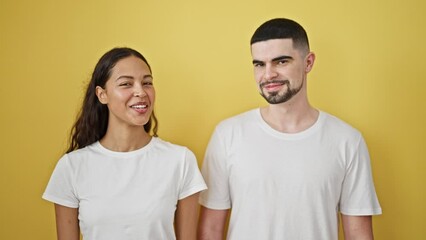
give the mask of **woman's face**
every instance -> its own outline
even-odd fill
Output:
[[[142,60],[134,56],[129,56],[118,61],[112,69],[111,76],[107,81],[104,88],[97,86],[96,93],[100,102],[107,105],[109,110],[109,123],[108,127],[125,127],[144,126],[149,120],[154,107],[155,95],[155,90],[153,86],[153,78],[150,70],[147,64]]]

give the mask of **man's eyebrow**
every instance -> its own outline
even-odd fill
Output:
[[[263,62],[259,60],[253,60],[252,63],[255,64],[262,64]]]
[[[290,56],[284,55],[283,56],[279,56],[272,59],[272,62],[275,62],[283,60],[293,60],[294,58]],[[254,64],[262,64],[265,62],[258,60],[255,59],[251,62]]]
[[[283,60],[288,60],[288,59],[292,60],[293,58],[293,57],[285,55],[281,56],[280,56],[272,59],[273,62],[275,62]]]

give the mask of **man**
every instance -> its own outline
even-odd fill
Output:
[[[345,239],[373,239],[371,215],[382,214],[375,191],[372,178],[368,150],[361,134],[355,129],[333,116],[312,107],[307,98],[307,75],[314,65],[315,55],[310,50],[306,32],[298,23],[288,19],[272,19],[261,25],[252,36],[251,45],[255,79],[260,93],[269,104],[265,107],[249,111],[221,122],[215,129],[207,149],[202,171],[209,189],[201,193],[200,202],[202,206],[198,235],[201,240],[223,239],[227,217],[230,213],[229,227],[226,238],[233,240],[322,240],[338,240],[338,214],[341,214]]]

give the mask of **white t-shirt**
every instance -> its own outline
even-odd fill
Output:
[[[338,240],[338,211],[346,215],[370,215],[381,214],[381,210],[375,191],[371,174],[369,154],[365,143],[360,133],[342,121],[322,111],[314,125],[300,133],[288,134],[279,132],[270,127],[262,118],[259,109],[255,109],[224,121],[217,126],[208,146],[202,169],[202,173],[209,189],[200,194],[200,203],[207,208],[220,210],[232,208],[228,233],[228,240],[257,240],[262,239],[275,240]]]
[[[194,154],[187,148],[169,143],[157,138],[152,138],[149,144],[142,148],[131,152],[116,152],[106,149],[98,142],[65,155],[59,160],[43,195],[43,199],[72,208],[79,208],[79,221],[81,231],[85,240],[135,240],[145,239],[154,240],[175,239],[173,224],[177,201],[207,188],[198,168]]]

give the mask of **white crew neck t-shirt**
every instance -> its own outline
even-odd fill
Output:
[[[216,127],[207,148],[202,170],[208,189],[200,194],[200,204],[208,208],[220,210],[232,208],[227,236],[229,240],[257,240],[261,239],[276,240],[338,240],[338,212],[348,215],[370,215],[381,214],[381,209],[375,191],[371,173],[369,156],[365,142],[358,131],[342,121],[324,112],[320,112],[318,119],[312,126],[302,132],[291,134],[282,133],[273,129],[263,120],[258,108],[223,121]]]
[[[44,193],[43,198],[54,203],[72,208],[79,208],[79,219],[80,229],[85,240],[98,240],[175,239],[173,224],[177,202],[182,199],[205,189],[206,186],[199,171],[195,156],[189,149],[162,140],[158,138],[152,138],[149,144],[142,148],[131,152],[116,152],[106,149],[98,142],[86,147],[64,155],[58,162]]]

